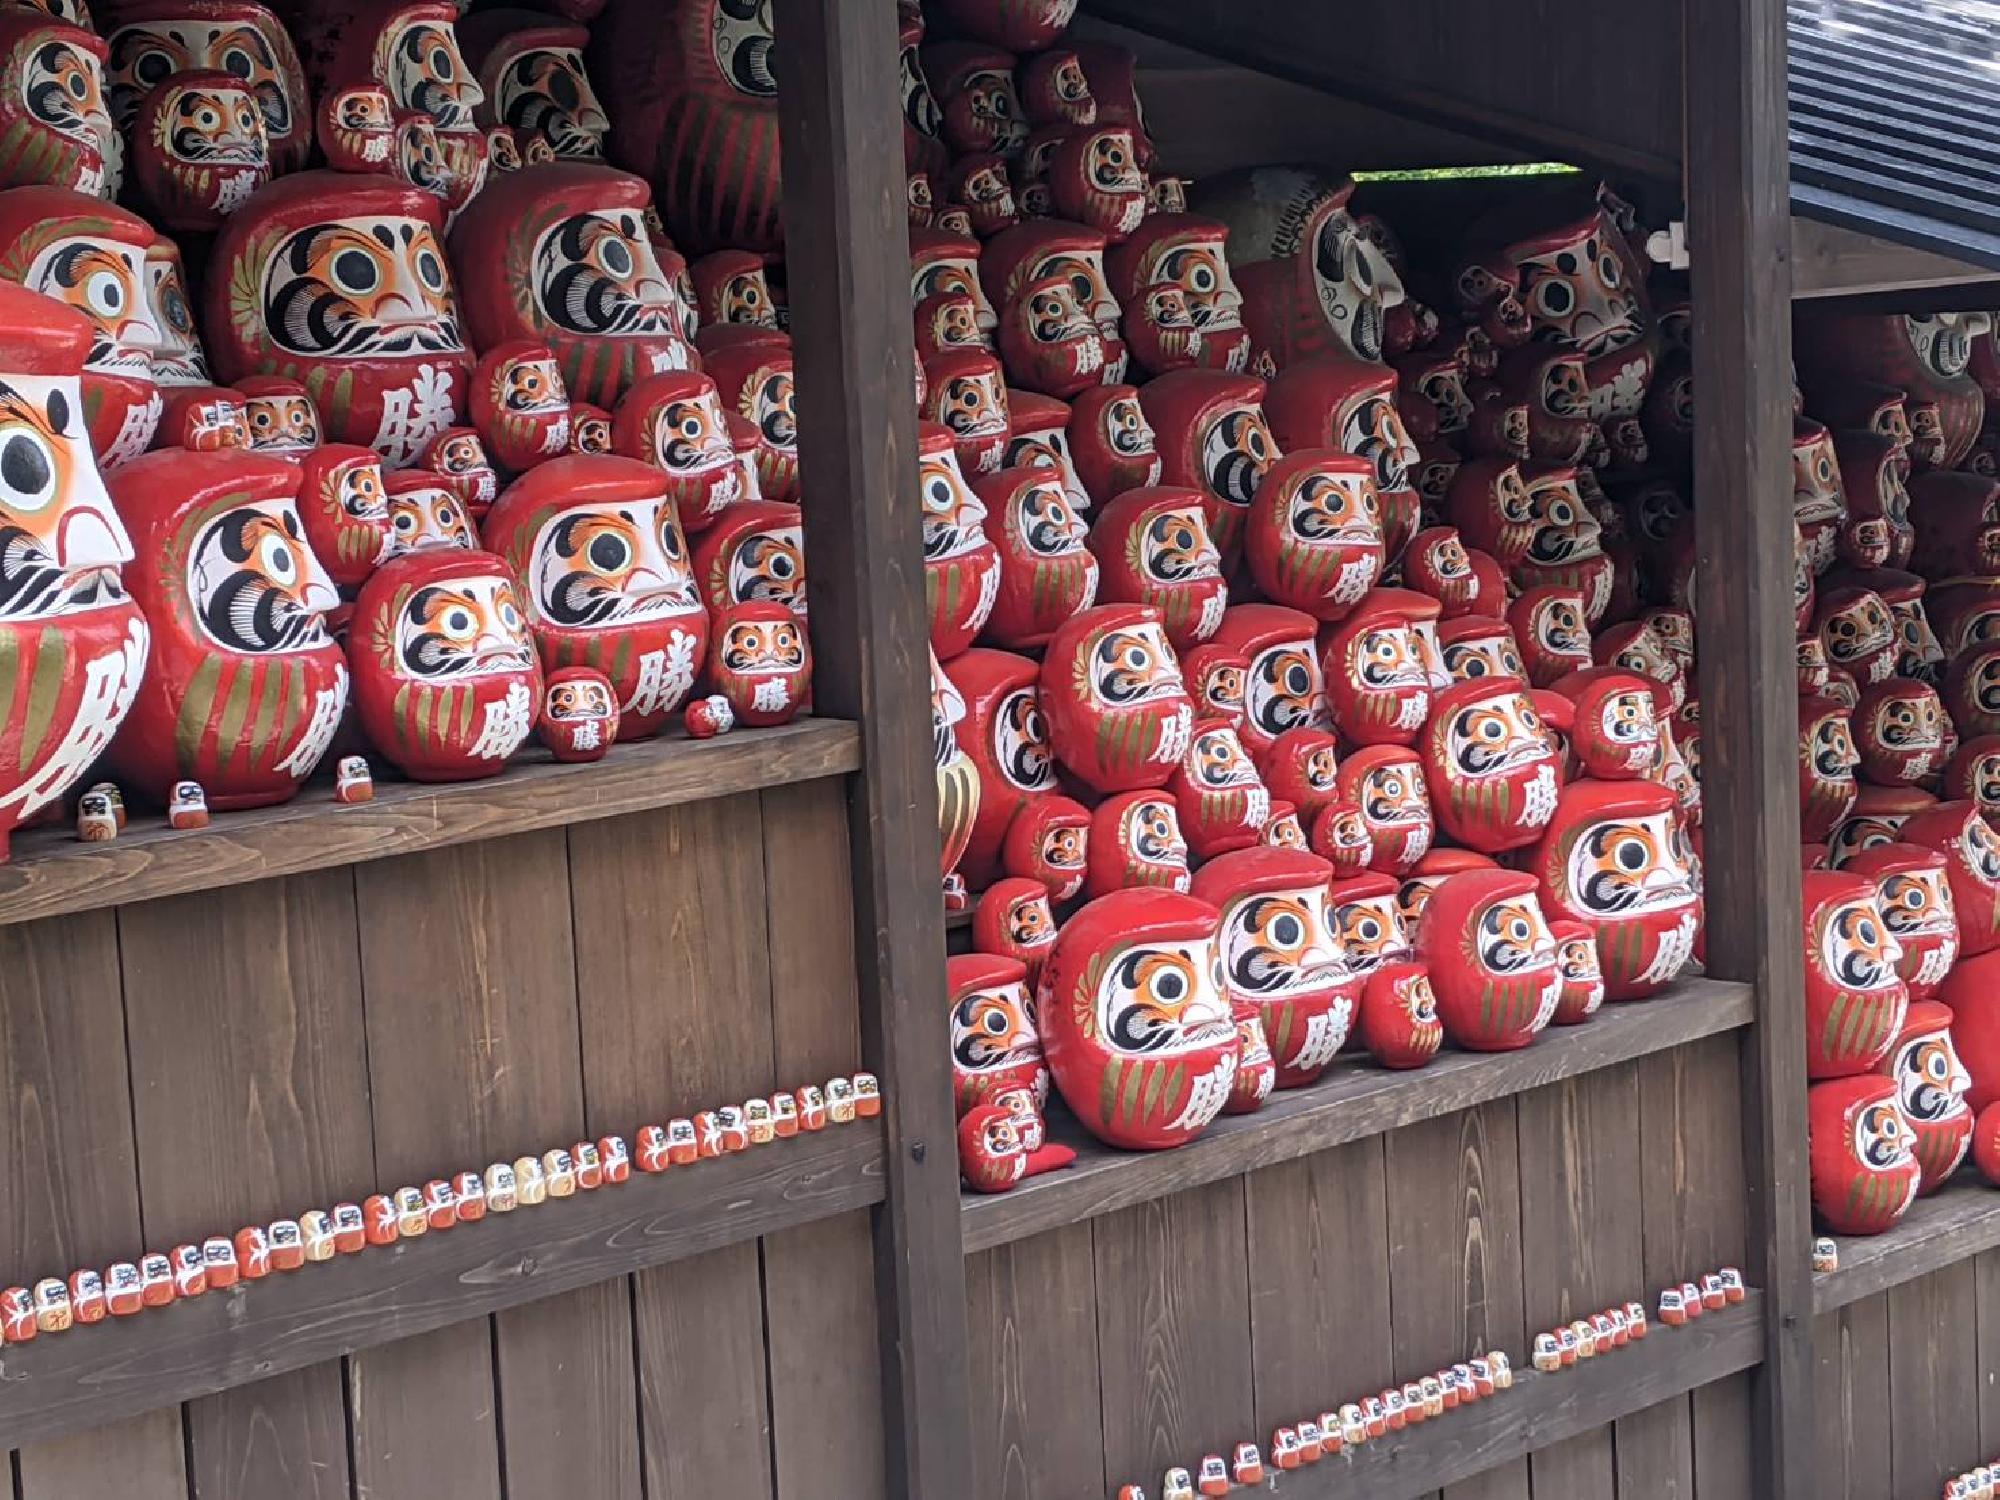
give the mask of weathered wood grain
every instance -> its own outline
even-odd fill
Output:
[[[160,898],[592,820],[854,771],[860,763],[860,735],[854,724],[808,718],[780,728],[738,731],[706,742],[672,738],[615,747],[603,761],[582,766],[529,757],[495,780],[433,785],[379,780],[373,802],[341,805],[316,783],[292,803],[270,809],[217,815],[205,830],[174,831],[159,818],[139,816],[114,843],[83,845],[65,830],[32,830],[15,836],[10,862],[0,864],[0,924]]]
[[[1988,1455],[2000,1454],[2000,1252],[1983,1252],[1974,1260],[1977,1307],[1978,1366],[1983,1375],[1978,1384],[1978,1403],[1982,1452]]]
[[[1894,1229],[1880,1236],[1838,1238],[1839,1269],[1814,1276],[1814,1308],[1825,1313],[2000,1247],[2000,1193],[1970,1166],[1940,1192],[1917,1202]]]
[[[1986,1460],[1979,1433],[1976,1280],[1971,1262],[1963,1262],[1894,1288],[1887,1292],[1889,1345],[1886,1378],[1890,1421],[1891,1485],[1887,1500],[1924,1500],[1941,1493],[1944,1481]]]
[[[1353,1059],[1343,1060],[1315,1087],[1281,1093],[1254,1115],[1222,1117],[1194,1142],[1173,1151],[1136,1155],[1109,1150],[1071,1130],[1065,1136],[1081,1153],[1075,1167],[1026,1182],[1004,1196],[965,1196],[962,1212],[968,1253],[1193,1187],[1658,1052],[1747,1024],[1751,1006],[1748,987],[1690,978],[1654,1001],[1610,1008],[1588,1024],[1545,1034],[1526,1050],[1502,1054],[1446,1053],[1424,1069],[1396,1074]]]
[[[1881,1500],[1891,1494],[1891,1415],[1887,1389],[1889,1351],[1887,1299],[1878,1295],[1816,1316],[1814,1335],[1816,1444],[1819,1486],[1826,1500]]]

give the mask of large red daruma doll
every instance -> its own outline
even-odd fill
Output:
[[[1518,679],[1492,678],[1456,683],[1436,696],[1420,743],[1438,826],[1455,842],[1494,855],[1535,843],[1554,816],[1562,784],[1561,756],[1553,735],[1530,702],[1526,685]]]
[[[427,548],[386,561],[361,590],[347,636],[362,729],[381,752],[415,781],[474,780],[498,774],[529,736],[541,697],[542,676],[516,584],[504,559],[490,553]]]
[[[106,81],[110,112],[120,130],[129,128],[147,91],[173,75],[210,69],[240,77],[255,97],[262,113],[274,172],[283,175],[304,166],[313,144],[314,122],[301,66],[286,28],[265,6],[243,0],[119,0],[104,8],[103,27],[109,47]]]
[[[1063,926],[1042,972],[1037,1011],[1047,1062],[1064,1099],[1087,1129],[1111,1145],[1136,1151],[1169,1148],[1190,1142],[1215,1118],[1228,1098],[1238,1064],[1239,1042],[1224,991],[1217,937],[1220,915],[1208,902],[1174,892],[1135,889],[1112,892],[1087,904]]]
[[[569,666],[589,666],[607,674],[618,700],[621,742],[654,736],[690,693],[707,651],[709,620],[695,583],[675,504],[662,474],[647,464],[613,455],[570,455],[542,464],[510,485],[481,528],[488,548],[504,557],[521,584],[526,614],[546,672]]]
[[[0,184],[49,183],[100,197],[115,197],[120,187],[124,144],[105,107],[101,83],[105,44],[89,31],[87,16],[77,15],[80,25],[67,24],[62,4],[16,6],[0,18],[0,70],[8,80],[6,96],[0,99]]]
[[[203,319],[213,361],[223,380],[271,373],[302,381],[320,413],[327,440],[373,446],[392,468],[410,464],[430,439],[459,421],[475,361],[464,340],[450,267],[438,238],[442,212],[434,195],[385,178],[310,171],[269,183],[231,216],[215,243],[207,274]]]
[[[1956,963],[1959,952],[1959,929],[1948,876],[1946,855],[1938,851],[1898,842],[1875,844],[1849,857],[1841,867],[1846,873],[1862,875],[1876,882],[1879,903],[1887,924],[1903,951],[1897,967],[1913,1003],[1933,996]]]
[[[1419,919],[1415,943],[1416,958],[1427,967],[1445,1035],[1461,1047],[1477,1051],[1512,1051],[1528,1045],[1553,1017],[1563,985],[1556,945],[1536,896],[1536,879],[1522,871],[1473,869],[1446,878],[1432,894]]]
[[[1811,870],[1804,873],[1806,1020],[1808,1077],[1818,1080],[1871,1072],[1881,1061],[1905,1016],[1909,993],[1895,970],[1902,951],[1881,915],[1874,881],[1847,873]]]
[[[128,464],[110,479],[113,502],[131,530],[136,556],[126,572],[127,583],[154,630],[146,679],[111,750],[120,779],[163,805],[177,780],[200,781],[212,809],[231,811],[289,800],[329,748],[347,705],[350,671],[325,619],[339,601],[332,581],[310,548],[297,503],[302,471],[289,459],[240,451],[208,453],[162,450]]]
[[[1918,1195],[1922,1171],[1913,1153],[1913,1133],[1896,1100],[1896,1085],[1891,1079],[1870,1074],[1816,1083],[1809,1089],[1810,1163],[1811,1196],[1815,1212],[1828,1229],[1839,1234],[1866,1236],[1884,1233],[1899,1221]]]
[[[1056,758],[1079,780],[1101,794],[1166,786],[1186,751],[1192,735],[1194,711],[1173,652],[1166,639],[1156,610],[1136,605],[1104,605],[1080,612],[1055,632],[1045,653],[1040,676],[1042,705]]]
[[[1691,957],[1701,925],[1701,904],[1672,790],[1652,781],[1582,781],[1563,788],[1551,824],[1532,853],[1529,865],[1538,882],[1542,905],[1551,918],[1574,918],[1592,933],[1608,1000],[1648,998],[1678,976]]]
[[[979,787],[976,812],[960,864],[970,886],[980,889],[994,877],[1009,827],[1024,808],[1060,790],[1041,703],[1038,665],[1026,657],[987,648],[974,648],[953,659],[943,670],[963,702],[963,715],[953,727],[959,746],[976,770]]]
[[[0,192],[0,280],[15,282],[88,316],[95,330],[83,373],[83,412],[100,466],[107,471],[138,456],[150,446],[164,408],[152,370],[164,339],[151,300],[146,262],[155,234],[142,218],[95,198],[58,187],[32,186]]]
[[[1972,1082],[1952,1043],[1953,1011],[1937,1001],[1912,1002],[1879,1070],[1895,1081],[1897,1101],[1912,1132],[1912,1150],[1922,1172],[1921,1191],[1927,1195],[1944,1186],[1963,1161],[1971,1144],[1974,1116],[1965,1099]]]
[[[1256,847],[1221,854],[1195,874],[1190,893],[1219,909],[1224,989],[1231,1003],[1255,1006],[1277,1069],[1276,1087],[1293,1089],[1314,1083],[1344,1045],[1358,1005],[1364,978],[1350,969],[1344,956],[1328,889],[1333,866],[1316,855],[1286,848]]]
[[[94,466],[85,425],[81,374],[94,337],[91,321],[18,287],[0,284],[0,498],[0,523],[10,541],[0,552],[0,803],[0,859],[12,830],[62,796],[101,754],[128,713],[145,669],[149,640],[148,622],[122,586],[118,569],[133,558],[133,546]]]
[[[649,375],[693,367],[694,353],[685,340],[681,297],[658,259],[643,222],[652,196],[644,180],[592,163],[560,162],[526,168],[493,181],[459,216],[450,235],[468,333],[481,348],[519,337],[542,341],[554,354],[571,399],[611,408],[631,385]]]
[[[1947,856],[1946,872],[1959,929],[1961,956],[1971,957],[2000,947],[2000,840],[1971,801],[1951,801],[1924,807],[1905,818],[1893,836],[1903,842],[1937,850]]]

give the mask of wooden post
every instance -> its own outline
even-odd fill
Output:
[[[1744,1062],[1752,1278],[1765,1289],[1766,1355],[1757,1378],[1756,1494],[1770,1500],[1803,1500],[1813,1493],[1813,1388],[1794,630],[1790,460],[1790,254],[1784,0],[1686,0],[1687,217],[1691,237],[1698,563],[1708,970],[1717,977],[1756,983],[1759,1021],[1746,1035]]]
[[[893,0],[786,0],[777,37],[791,320],[797,347],[799,446],[812,600],[817,711],[861,722],[864,767],[851,786],[854,899],[865,1055],[880,1075],[887,1102],[887,1202],[877,1212],[875,1243],[892,1494],[913,1499],[959,1494],[971,1474],[965,1289],[944,983],[944,940],[922,558],[896,10]]]

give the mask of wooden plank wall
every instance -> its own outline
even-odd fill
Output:
[[[0,930],[0,1271],[11,1281],[92,1265],[461,1169],[852,1071],[859,1059],[844,785],[831,780]],[[530,1305],[16,1454],[10,1500],[473,1500],[873,1497],[883,1493],[883,1444],[869,1223],[858,1213]]]
[[[2000,1455],[2000,1284],[2000,1251],[1993,1251],[1818,1317],[1815,1328],[1818,1491],[1827,1500],[1933,1500],[1947,1479]]]
[[[1428,1372],[1489,1346],[1523,1357],[1530,1331],[1652,1293],[1659,1285],[1742,1259],[1744,1238],[1738,1038],[1728,1035],[987,1251],[968,1262],[977,1500],[1074,1500],[1138,1481],[1155,1491],[1162,1470],[1250,1436],[1262,1445],[1276,1425]],[[1739,1378],[1663,1405],[1452,1488],[1440,1500],[1749,1500],[1747,1392]]]

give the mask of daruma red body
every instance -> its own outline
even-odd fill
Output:
[[[1860,875],[1810,870],[1803,876],[1808,1076],[1819,1080],[1872,1071],[1881,1061],[1904,1018],[1909,995],[1895,968],[1902,952],[1881,913],[1874,882]]]
[[[1894,1226],[1916,1199],[1922,1171],[1912,1151],[1912,1131],[1896,1100],[1896,1084],[1891,1080],[1873,1073],[1815,1083],[1809,1090],[1811,1195],[1816,1215],[1833,1233],[1875,1236]]]
[[[1954,1049],[1951,1032],[1953,1014],[1949,1007],[1936,1001],[1912,1002],[1879,1070],[1895,1081],[1897,1099],[1912,1133],[1912,1149],[1921,1170],[1921,1192],[1928,1194],[1944,1186],[1962,1163],[1971,1143],[1975,1115],[1965,1099],[1972,1080]]]
[[[1458,1045],[1477,1051],[1514,1050],[1529,1044],[1555,1013],[1562,985],[1555,943],[1536,897],[1534,877],[1524,873],[1498,869],[1466,871],[1443,881],[1428,901],[1416,930],[1416,956],[1428,969],[1445,1033]]]
[[[1079,1121],[1106,1143],[1128,1149],[1157,1149],[1184,1144],[1205,1129],[1229,1098],[1240,1046],[1223,989],[1217,938],[1219,913],[1205,901],[1171,892],[1131,890],[1100,897],[1069,918],[1044,969],[1038,1006],[1043,1043],[1056,1084]]]
[[[1192,735],[1193,707],[1156,611],[1137,605],[1106,605],[1086,610],[1066,622],[1051,639],[1041,669],[1042,705],[1057,759],[1076,777],[1100,793],[1165,786],[1178,765]]]

